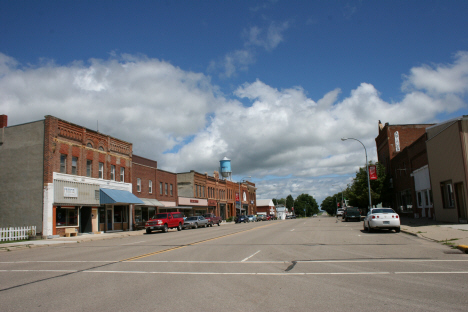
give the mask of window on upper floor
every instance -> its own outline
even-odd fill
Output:
[[[76,175],[77,175],[78,167],[78,157],[72,157],[72,167],[71,174]]]
[[[173,196],[173,184],[170,184],[170,195]]]
[[[86,176],[88,177],[92,177],[92,160],[87,160],[86,165]]]
[[[161,181],[159,185],[160,187],[160,195],[164,194],[163,193],[163,184]]]
[[[120,169],[120,180],[121,182],[125,182],[125,169],[126,168],[122,167]]]
[[[149,192],[151,195],[152,191],[152,180],[149,180]]]
[[[104,163],[100,162],[99,163],[99,178],[102,179],[104,178]]]
[[[60,173],[66,173],[66,169],[67,155],[65,154],[60,154]]]
[[[110,179],[114,181],[115,181],[115,171],[116,167],[115,165],[111,165],[111,174],[110,172],[111,176]]]
[[[141,179],[139,178],[137,178],[137,192],[141,192]]]
[[[168,185],[169,184],[165,183],[165,195],[168,195]]]

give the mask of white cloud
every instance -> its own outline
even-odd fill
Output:
[[[454,64],[440,64],[433,67],[426,65],[419,67],[412,68],[409,75],[404,77],[407,79],[403,85],[403,90],[406,91],[413,89],[413,88],[426,91],[436,95],[450,93],[462,94],[468,92],[468,52],[462,51],[457,53],[456,52]]]
[[[41,119],[48,114],[94,129],[98,120],[100,131],[133,143],[135,154],[157,160],[160,168],[176,172],[194,170],[211,174],[218,169],[220,159],[226,156],[231,159],[234,174],[239,177],[251,175],[257,183],[259,197],[275,197],[274,191],[282,186],[279,197],[309,193],[320,201],[332,193],[329,185],[339,183],[344,187],[365,161],[363,147],[357,142],[341,142],[340,137],[352,137],[361,140],[366,146],[369,158],[376,161],[375,140],[379,120],[395,124],[433,122],[440,113],[452,113],[467,106],[462,94],[468,86],[466,81],[451,91],[445,87],[453,78],[444,71],[449,69],[463,79],[468,59],[462,52],[453,65],[442,65],[431,71],[432,78],[424,83],[418,72],[428,67],[413,68],[405,83],[410,86],[399,103],[389,103],[381,99],[379,92],[371,83],[362,83],[349,94],[341,94],[340,89],[332,90],[316,101],[307,97],[307,92],[300,87],[277,89],[259,80],[239,86],[231,99],[219,94],[218,88],[203,74],[184,71],[166,62],[139,56],[126,55],[105,60],[93,60],[62,66],[51,63],[33,67],[21,66],[11,57],[0,54],[0,113],[9,115],[9,125]],[[248,107],[242,106],[241,101],[251,101]]]
[[[208,72],[216,74],[217,72],[220,78],[229,78],[235,76],[238,71],[247,71],[250,65],[254,64],[256,61],[256,56],[258,53],[258,47],[264,48],[267,51],[273,51],[283,40],[283,34],[289,27],[289,22],[284,22],[280,24],[273,22],[266,28],[261,28],[257,26],[253,26],[248,30],[244,30],[245,43],[244,44],[244,49],[240,49],[232,52],[228,52],[222,59],[211,61],[208,67]]]

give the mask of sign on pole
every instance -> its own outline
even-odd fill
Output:
[[[377,178],[377,173],[376,166],[374,165],[372,165],[368,167],[369,169],[369,179],[372,180],[377,180],[378,176]]]

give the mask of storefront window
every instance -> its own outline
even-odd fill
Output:
[[[121,223],[122,221],[122,209],[123,211],[122,207],[118,206],[115,206],[114,209],[114,223]]]
[[[56,209],[56,226],[77,226],[78,224],[78,208],[75,207],[71,208],[60,208],[60,207]]]
[[[104,224],[105,222],[105,208],[99,208],[99,222],[100,224]]]

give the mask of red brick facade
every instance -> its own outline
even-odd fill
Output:
[[[152,160],[147,159],[133,154],[132,161],[132,193],[136,196],[140,198],[147,198],[156,199],[157,172],[157,162]],[[140,189],[138,191],[138,184],[140,185]],[[152,184],[150,190],[150,180]]]
[[[160,201],[168,201],[178,203],[177,177],[177,174],[162,170],[157,169],[157,177],[156,194],[156,198]],[[167,186],[167,195],[166,192],[166,184]],[[160,189],[162,185],[162,190]]]
[[[66,155],[66,168],[64,173],[72,174],[72,161],[73,157],[77,157],[76,175],[81,176],[87,176],[87,160],[92,160],[91,169],[91,178],[99,178],[99,162],[103,163],[104,167],[103,175],[103,179],[111,180],[111,165],[115,165],[115,174],[113,180],[122,182],[131,183],[131,178],[132,166],[131,162],[132,152],[132,144],[68,122],[62,120],[52,116],[45,116],[44,165],[44,183],[53,183],[53,172],[60,172],[60,162],[61,154]],[[120,179],[121,168],[124,168],[123,181]]]

